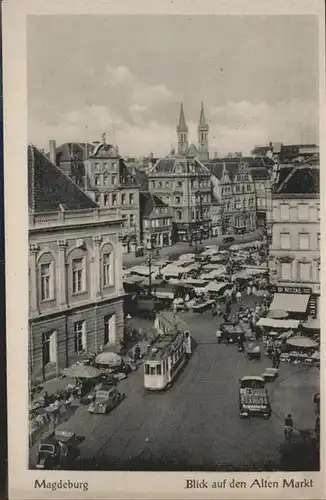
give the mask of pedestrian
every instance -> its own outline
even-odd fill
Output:
[[[214,302],[212,305],[212,309],[211,307],[212,313],[212,317],[216,317],[217,315],[217,304]]]
[[[289,441],[291,440],[291,436],[293,432],[294,428],[294,423],[291,414],[288,414],[285,420],[285,428],[284,430],[285,438],[289,440]]]
[[[216,311],[218,316],[221,316],[221,307],[219,302],[217,302],[216,305]]]
[[[222,336],[222,332],[219,328],[216,332],[217,342],[219,345],[221,342]]]
[[[240,290],[238,290],[236,294],[236,296],[237,302],[241,302],[242,298],[242,295]]]

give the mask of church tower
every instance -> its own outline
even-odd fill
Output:
[[[209,129],[205,116],[203,102],[201,104],[201,109],[199,123],[197,130],[198,136],[198,150],[199,160],[202,161],[208,161],[209,157],[208,136]]]
[[[179,119],[179,123],[177,127],[178,145],[178,151],[177,149],[178,154],[182,155],[186,155],[187,154],[188,146],[188,128],[186,124],[183,107],[183,105],[181,102],[180,114]]]

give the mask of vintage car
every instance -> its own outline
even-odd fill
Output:
[[[264,377],[265,382],[274,382],[278,375],[278,369],[276,368],[266,368],[264,373],[262,375],[263,379]]]
[[[246,376],[240,379],[239,399],[239,412],[240,418],[249,418],[253,416],[260,416],[265,419],[269,419],[271,415],[271,407],[267,390],[265,387],[265,381],[263,377],[257,376]]]
[[[73,432],[62,430],[57,430],[52,432],[40,442],[38,447],[36,468],[39,469],[51,470],[56,469],[65,469],[69,468],[69,464],[79,458],[79,450],[78,448],[81,441]]]
[[[96,392],[95,397],[88,407],[88,412],[96,414],[105,414],[109,412],[114,408],[125,398],[125,394],[119,391],[116,386],[111,386],[106,388],[102,388]]]

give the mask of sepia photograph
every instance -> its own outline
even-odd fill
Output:
[[[318,17],[311,16],[28,16],[27,21],[27,65],[29,297],[28,385],[29,389],[29,468],[38,470],[219,471],[319,471],[320,416],[320,246]]]

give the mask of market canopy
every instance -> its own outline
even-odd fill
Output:
[[[103,352],[96,356],[95,362],[98,363],[96,364],[111,366],[111,367],[116,366],[120,366],[122,361],[122,359],[118,354],[111,352]]]
[[[297,329],[299,325],[299,321],[297,320],[285,319],[276,319],[264,317],[263,317],[261,318],[260,318],[256,325],[260,327],[278,328],[285,329]]]
[[[287,344],[293,347],[306,348],[315,348],[319,345],[308,337],[293,337],[287,340]]]
[[[214,283],[209,283],[205,288],[206,291],[209,292],[214,292],[218,293],[219,292],[230,284],[226,283],[216,283],[212,282]]]
[[[69,378],[84,379],[82,378],[89,379],[95,378],[101,375],[101,371],[96,368],[92,366],[79,364],[75,364],[63,370],[63,375],[64,375]]]
[[[310,295],[306,294],[284,294],[278,293],[274,295],[272,303],[270,307],[270,311],[275,310],[284,310],[289,312],[293,312],[304,313],[306,312]]]
[[[178,260],[181,261],[190,261],[195,259],[195,254],[193,253],[188,253],[180,255]]]
[[[302,327],[308,330],[320,330],[320,323],[319,319],[317,319],[309,318],[307,321],[302,324]]]
[[[289,314],[289,313],[283,310],[271,310],[270,312],[269,310],[268,316],[269,318],[278,319],[284,319],[288,318]]]

